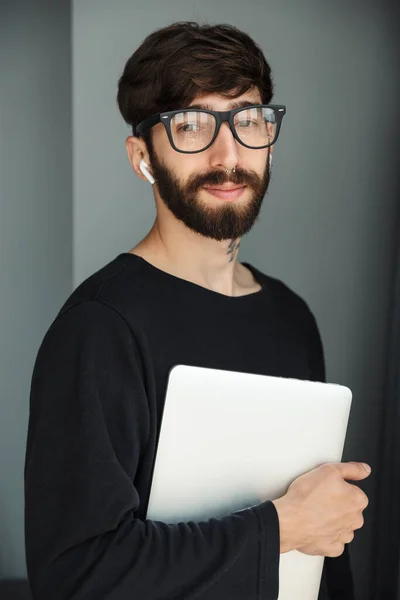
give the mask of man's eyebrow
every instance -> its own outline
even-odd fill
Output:
[[[233,110],[237,108],[243,108],[247,106],[257,105],[261,103],[255,101],[243,100],[241,101],[237,101],[230,103],[227,109],[228,110]],[[193,108],[197,109],[210,110],[210,111],[215,110],[212,106],[208,104],[197,103],[189,106],[188,108]]]

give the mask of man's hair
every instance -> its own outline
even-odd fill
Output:
[[[268,105],[273,95],[273,84],[270,67],[260,47],[245,33],[233,26],[225,24],[215,25],[201,25],[195,22],[178,22],[150,33],[128,60],[118,83],[117,102],[123,118],[132,128],[134,136],[136,125],[142,120],[153,114],[188,106],[198,94],[218,93],[228,98],[237,98],[253,87],[258,88],[263,103]],[[151,145],[151,136],[144,135],[146,142]]]

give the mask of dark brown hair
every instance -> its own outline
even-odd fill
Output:
[[[215,25],[201,25],[195,22],[177,22],[150,34],[128,60],[118,84],[117,102],[123,118],[132,128],[134,135],[136,125],[145,118],[153,114],[182,107],[188,106],[199,93],[218,93],[228,98],[236,98],[255,86],[260,92],[263,103],[268,104],[273,97],[273,85],[270,68],[259,46],[245,33],[233,26],[225,24]],[[148,142],[152,139],[146,135],[144,139]]]

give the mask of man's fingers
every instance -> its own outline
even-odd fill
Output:
[[[348,480],[357,481],[362,480],[368,477],[371,472],[371,468],[368,464],[359,462],[353,462],[349,462],[337,463],[336,466],[342,475],[343,479]]]

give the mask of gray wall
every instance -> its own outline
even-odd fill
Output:
[[[181,0],[166,4],[151,0],[145,3],[117,0],[112,5],[106,0],[81,0],[73,2],[74,178],[74,285],[117,254],[132,247],[150,227],[154,214],[151,186],[136,179],[125,156],[124,140],[129,131],[119,115],[115,104],[116,84],[126,59],[149,32],[176,20],[197,19],[215,22],[229,22],[246,30],[259,42],[272,66],[276,83],[276,102],[288,105],[281,136],[274,153],[273,180],[260,223],[244,241],[241,257],[288,283],[308,301],[317,316],[325,345],[329,380],[350,386],[355,395],[344,458],[368,460],[376,469],[377,449],[377,428],[383,396],[387,312],[392,268],[395,204],[394,180],[398,127],[392,127],[397,115],[399,84],[395,60],[395,31],[388,5],[375,1],[357,2],[253,0],[249,3]],[[368,598],[374,500],[372,479],[365,488],[371,497],[366,526],[357,536],[352,548],[359,598]]]
[[[35,355],[45,331],[71,289],[117,254],[132,247],[149,229],[155,214],[150,185],[137,180],[125,155],[124,140],[129,132],[118,113],[115,100],[117,80],[129,55],[150,31],[176,20],[192,19],[235,24],[249,32],[262,47],[275,72],[276,101],[288,105],[282,132],[274,154],[273,178],[260,222],[243,243],[241,258],[284,280],[308,301],[319,322],[325,346],[329,380],[351,386],[355,394],[345,458],[367,460],[376,468],[377,426],[383,397],[386,327],[392,264],[395,205],[394,176],[398,157],[396,99],[400,89],[395,60],[395,31],[388,5],[368,0],[361,9],[358,0],[332,3],[328,0],[225,2],[187,0],[134,2],[130,0],[80,0],[72,3],[72,36],[73,179],[71,169],[69,16],[67,3],[17,1],[0,3],[2,75],[0,83],[0,126],[1,276],[1,296],[0,513],[0,577],[24,574],[22,515],[22,469],[27,418],[29,382]],[[360,600],[368,599],[371,547],[371,528],[374,503],[373,480],[365,487],[372,497],[366,525],[351,545]]]
[[[23,531],[23,474],[30,380],[38,347],[51,320],[72,287],[72,187],[71,156],[71,108],[70,21],[69,2],[14,0],[7,2],[0,2],[0,55],[1,67],[0,90],[0,272],[1,276],[0,347],[0,577],[17,577],[25,574],[25,561]]]

